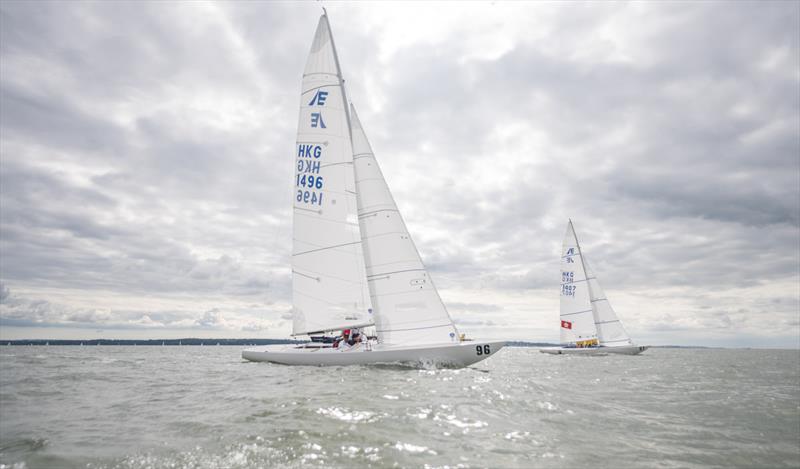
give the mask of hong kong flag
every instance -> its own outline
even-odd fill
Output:
[[[568,329],[572,329],[572,323],[568,321],[561,320],[561,327],[564,328]]]

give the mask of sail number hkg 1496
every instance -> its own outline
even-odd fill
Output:
[[[298,154],[296,178],[296,187],[298,187],[295,201],[313,205],[322,205],[323,195],[322,190],[324,183],[323,177],[319,174],[321,167],[319,159],[322,157],[322,147],[318,145],[299,144],[298,147]]]

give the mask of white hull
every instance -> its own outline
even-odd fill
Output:
[[[288,365],[321,366],[368,365],[379,364],[397,364],[418,367],[438,367],[459,368],[468,366],[491,356],[505,346],[505,342],[466,341],[457,343],[405,346],[377,344],[368,348],[365,344],[358,344],[348,349],[335,349],[331,347],[306,347],[306,345],[275,345],[256,347],[243,350],[242,359],[259,362],[269,362]]]
[[[649,348],[648,346],[640,346],[632,345],[630,346],[608,347],[573,348],[564,347],[540,349],[540,352],[555,355],[570,355],[593,356],[604,356],[610,354],[637,355]]]

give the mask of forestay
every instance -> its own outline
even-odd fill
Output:
[[[560,337],[562,344],[573,344],[580,341],[591,341],[597,339],[595,320],[590,299],[589,286],[581,257],[581,253],[571,220],[567,227],[562,246],[561,269],[560,318],[561,322]]]
[[[364,247],[367,275],[372,304],[375,309],[376,329],[380,343],[409,345],[454,342],[459,340],[458,333],[430,277],[423,264],[413,241],[400,214],[354,109],[351,106],[352,133],[359,219]]]
[[[371,310],[357,210],[349,118],[344,87],[327,16],[323,15],[319,22],[303,75],[296,152],[293,227],[293,334],[298,335],[372,324]]]

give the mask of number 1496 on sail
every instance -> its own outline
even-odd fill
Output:
[[[322,192],[318,194],[316,191],[309,191],[297,190],[296,201],[298,202],[302,202],[313,205],[322,205],[323,196]]]
[[[297,189],[296,201],[314,205],[322,205],[323,194],[314,190],[309,190]],[[323,185],[323,180],[322,176],[305,175],[297,174],[296,177],[296,187],[306,187],[310,189],[322,189]]]

